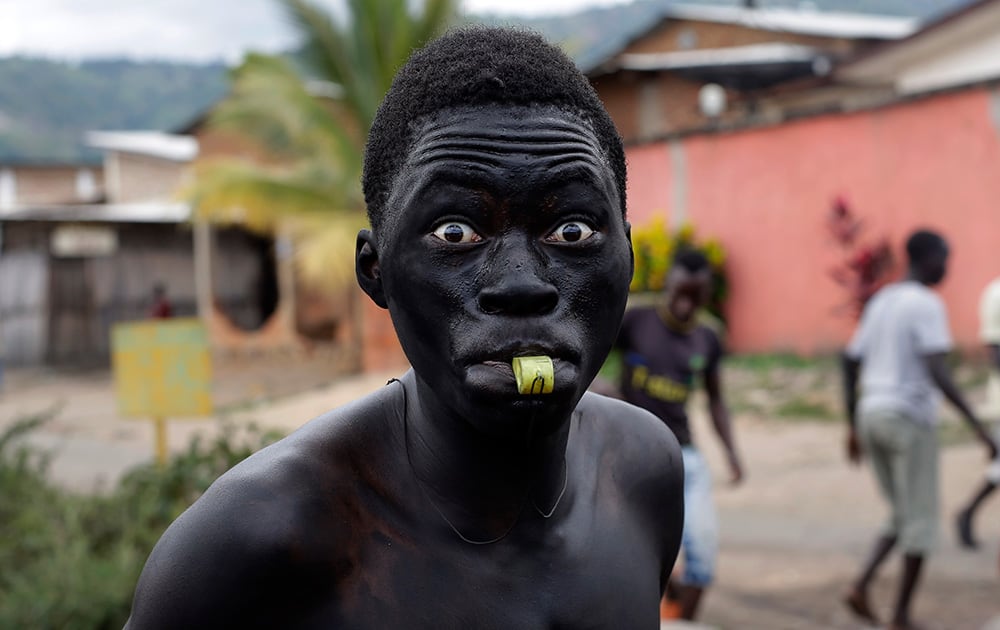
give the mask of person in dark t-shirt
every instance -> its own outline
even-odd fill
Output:
[[[147,316],[152,319],[170,319],[173,315],[173,308],[168,298],[165,284],[158,283],[153,286],[152,303]]]
[[[724,352],[721,341],[713,329],[699,321],[698,312],[707,302],[711,290],[712,276],[708,260],[697,250],[683,250],[677,254],[667,280],[662,301],[658,306],[633,308],[626,312],[616,344],[624,357],[620,388],[621,398],[655,414],[671,429],[681,444],[685,470],[685,515],[682,542],[684,568],[679,587],[671,589],[676,595],[682,619],[694,619],[704,590],[713,581],[718,537],[717,517],[711,494],[711,480],[707,465],[693,444],[685,405],[700,378],[705,385],[713,426],[724,447],[732,484],[738,484],[743,478],[742,466],[734,442],[728,410],[722,394],[719,365]]]

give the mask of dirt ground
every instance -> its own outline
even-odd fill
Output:
[[[867,627],[852,619],[839,601],[886,514],[868,469],[847,466],[842,453],[843,426],[836,411],[837,381],[830,364],[735,361],[727,370],[727,382],[748,477],[743,486],[727,487],[719,450],[698,400],[693,402],[695,439],[703,448],[717,476],[716,495],[722,527],[718,582],[706,596],[702,620],[709,627],[729,629],[851,629]],[[129,467],[153,457],[153,432],[149,422],[118,418],[110,375],[104,373],[70,374],[8,370],[0,396],[0,430],[18,418],[58,407],[55,417],[29,439],[54,453],[52,474],[60,483],[85,492],[111,484]],[[931,629],[996,630],[1000,611],[1000,496],[992,497],[978,516],[977,529],[984,548],[974,553],[957,548],[952,524],[955,511],[980,482],[986,466],[983,451],[949,418],[942,430],[942,528],[939,551],[931,560],[916,607],[916,615]],[[394,372],[333,380],[321,357],[310,361],[274,361],[225,366],[217,372],[216,396],[220,417],[237,424],[251,422],[288,432],[322,412],[383,385]],[[219,420],[171,420],[169,435],[171,449],[181,450],[194,435],[219,431]],[[894,558],[884,569],[873,594],[880,614],[886,618],[893,596],[899,561]],[[982,380],[975,374],[963,374],[961,379],[977,398]]]

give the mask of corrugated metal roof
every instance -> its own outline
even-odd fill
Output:
[[[971,47],[995,35],[1000,12],[1000,0],[980,0],[946,13],[927,23],[918,31],[906,38],[882,44],[868,52],[838,67],[837,78],[850,81],[889,82],[896,80],[901,67],[908,63],[939,58],[958,49]]]
[[[173,161],[184,162],[192,160],[197,156],[199,148],[197,140],[190,136],[171,134],[155,131],[90,131],[85,136],[87,145],[96,148],[145,155]]]
[[[812,47],[783,43],[767,43],[724,48],[677,51],[659,53],[623,54],[614,66],[619,69],[638,71],[650,71],[711,66],[729,66],[752,65],[765,63],[811,62],[824,53]]]
[[[821,11],[806,9],[723,7],[680,4],[667,6],[664,10],[664,17],[669,18],[735,24],[761,30],[786,32],[831,37],[884,39],[891,40],[908,36],[918,28],[919,19]]]
[[[186,203],[134,203],[132,204],[97,204],[28,206],[0,212],[0,222],[25,222],[30,221],[53,222],[138,223],[180,223],[188,221],[191,216],[191,207]]]

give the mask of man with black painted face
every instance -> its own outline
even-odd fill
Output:
[[[475,28],[453,32],[414,54],[393,83],[369,134],[363,183],[372,229],[359,233],[356,255],[358,283],[377,304],[388,309],[412,370],[372,395],[320,417],[280,442],[252,456],[222,477],[164,533],[140,577],[129,628],[658,628],[658,602],[678,550],[683,512],[681,454],[675,438],[657,418],[628,404],[585,392],[616,338],[632,273],[622,143],[592,88],[563,54],[534,35],[512,30]],[[526,390],[516,377],[512,363],[522,361],[536,371]]]

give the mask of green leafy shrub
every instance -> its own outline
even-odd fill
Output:
[[[23,438],[49,418],[50,413],[20,420],[0,436],[0,568],[0,628],[15,628],[85,630],[120,629],[128,616],[133,590],[144,561],[166,527],[197,498],[221,474],[246,457],[281,436],[251,427],[225,426],[218,437],[210,441],[193,440],[186,451],[171,458],[163,469],[149,463],[130,471],[110,493],[98,495],[75,495],[54,485],[47,479],[48,456],[26,444]]]
[[[653,292],[662,291],[674,256],[678,251],[688,248],[696,249],[704,253],[712,268],[713,274],[713,291],[707,309],[713,316],[721,321],[725,321],[723,307],[728,291],[728,281],[725,268],[726,258],[725,250],[719,241],[712,239],[699,240],[693,224],[687,223],[672,232],[661,217],[642,226],[632,230],[632,238],[635,261],[635,270],[630,288],[631,292]]]

